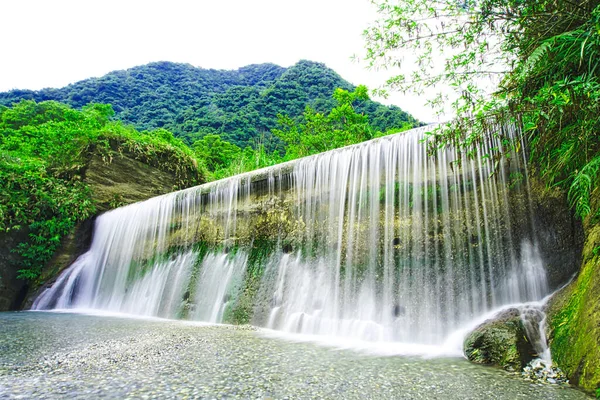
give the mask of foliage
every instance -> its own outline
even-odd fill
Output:
[[[210,171],[214,171],[220,168],[227,167],[235,159],[240,157],[241,153],[241,149],[237,146],[221,139],[219,135],[210,134],[205,136],[201,139],[193,143],[193,148],[197,156],[203,160]]]
[[[60,89],[45,89],[38,91],[16,90],[0,94],[0,104],[10,105],[22,99],[33,99],[37,101],[56,100],[80,108],[91,102],[112,104],[116,118],[141,130],[167,129],[190,145],[207,135],[219,135],[222,139],[243,149],[249,145],[256,148],[263,144],[271,152],[277,148],[282,149],[279,141],[271,135],[270,131],[277,127],[279,114],[287,115],[296,122],[301,118],[306,105],[320,113],[327,113],[335,106],[331,96],[335,88],[353,90],[353,86],[323,64],[307,61],[301,61],[290,68],[283,68],[273,64],[250,65],[234,71],[212,70],[197,68],[187,64],[161,62],[135,67],[125,71],[116,71],[99,78],[91,78]],[[369,116],[374,127],[382,131],[392,128],[401,128],[405,123],[416,124],[414,118],[395,106],[389,107],[369,100],[361,104],[359,111]]]
[[[396,129],[389,130],[385,133],[377,130],[369,121],[368,115],[356,111],[369,100],[366,86],[359,86],[352,92],[340,88],[336,89],[332,97],[333,107],[329,113],[320,113],[308,105],[299,121],[287,115],[278,115],[279,128],[273,129],[271,134],[283,143],[283,150],[267,151],[273,147],[260,140],[253,148],[248,146],[243,150],[235,145],[224,140],[219,135],[208,135],[192,144],[197,157],[205,162],[212,179],[218,179],[269,166],[333,149],[357,143],[387,134],[399,132],[413,127],[412,123],[407,123]]]
[[[269,152],[264,144],[260,143],[254,148],[248,146],[242,151],[240,149],[239,157],[229,160],[224,167],[216,170],[213,175],[213,179],[220,179],[238,174],[255,170],[271,166],[285,161],[285,158],[280,155],[276,150]]]
[[[51,257],[60,244],[62,238],[71,232],[76,223],[90,217],[96,211],[89,190],[83,179],[89,152],[95,149],[108,158],[112,150],[127,152],[141,161],[152,162],[174,173],[183,182],[194,182],[200,179],[192,151],[168,131],[141,133],[119,123],[109,121],[114,112],[109,105],[91,104],[78,111],[59,103],[51,101],[39,103],[32,101],[23,101],[10,108],[0,108],[0,185],[3,189],[0,193],[0,233],[24,229],[29,233],[29,240],[18,245],[16,251],[22,256],[24,268],[20,272],[20,278],[36,279],[42,267]]]
[[[169,63],[157,63],[109,74],[102,78],[86,80],[62,89],[45,89],[39,92],[16,91],[0,94],[0,103],[8,104],[25,97],[39,100],[60,99],[81,110],[53,101],[22,100],[11,108],[0,106],[0,182],[5,189],[0,195],[0,231],[27,229],[30,240],[19,245],[17,251],[24,259],[20,277],[34,279],[75,224],[92,215],[95,208],[83,179],[90,152],[97,152],[109,163],[116,152],[125,152],[139,160],[173,173],[182,187],[208,179],[216,179],[276,164],[280,162],[368,139],[381,134],[377,127],[404,129],[418,123],[397,107],[387,107],[369,100],[363,86],[350,93],[351,85],[321,64],[303,61],[288,70],[271,64],[248,66],[235,71],[216,71]],[[111,121],[115,117],[152,131],[140,132],[121,122]],[[304,136],[299,142],[291,140],[292,131]],[[192,149],[167,128],[171,128],[192,145]],[[96,100],[111,102],[115,107],[105,104],[87,103]],[[110,205],[121,205],[122,199],[115,197]],[[272,134],[270,129],[279,123],[281,128]],[[375,116],[373,125],[369,124],[368,114]],[[333,97],[328,97],[338,85]]]
[[[367,87],[361,85],[351,92],[340,88],[336,89],[333,95],[336,105],[328,114],[320,113],[310,107],[306,109],[301,123],[296,123],[289,117],[281,115],[279,121],[281,128],[273,130],[274,135],[280,138],[286,145],[286,159],[293,159],[310,155],[357,143],[384,135],[384,133],[377,131],[375,127],[369,123],[368,116],[357,111],[362,103],[368,101]],[[411,128],[412,124],[407,124],[402,127],[386,132],[386,134],[397,132]]]
[[[328,114],[320,113],[310,107],[305,108],[303,123],[297,124],[289,116],[280,116],[279,122],[282,129],[276,129],[272,132],[286,143],[286,155],[290,158],[302,157],[374,138],[374,129],[369,125],[367,116],[356,112],[354,104],[360,101],[368,100],[367,90],[365,86],[359,86],[352,93],[340,88],[336,89],[333,95],[336,105]]]
[[[182,187],[202,181],[205,174],[209,179],[217,179],[361,141],[383,134],[370,125],[367,115],[356,111],[369,102],[365,86],[360,86],[352,92],[337,88],[331,100],[333,107],[329,113],[321,113],[308,106],[297,123],[289,116],[278,116],[282,128],[274,131],[275,136],[266,134],[243,149],[215,134],[207,134],[196,140],[191,148],[163,127],[149,132],[138,132],[133,127],[110,121],[115,113],[110,105],[90,104],[78,111],[66,105],[52,101],[37,103],[31,100],[21,102],[10,108],[0,108],[0,182],[5,189],[0,195],[0,231],[27,229],[29,240],[20,244],[16,250],[22,256],[24,268],[19,272],[22,278],[35,279],[60,244],[63,237],[71,232],[77,223],[93,215],[95,208],[89,190],[83,181],[90,151],[98,152],[108,163],[117,152],[125,152],[139,160],[173,173]],[[275,141],[283,142],[287,147],[276,149]],[[119,206],[122,200],[116,197],[110,204]],[[404,122],[404,128],[412,126],[411,122]]]
[[[599,212],[589,202],[591,193],[598,188],[599,179],[598,170],[600,146],[599,124],[600,102],[600,9],[598,0],[585,0],[574,2],[567,0],[483,0],[465,1],[441,0],[433,2],[422,0],[375,0],[382,18],[364,33],[367,43],[367,60],[374,66],[397,67],[404,64],[400,54],[415,54],[414,70],[409,74],[400,74],[389,79],[388,86],[394,89],[420,92],[444,82],[456,91],[452,97],[440,90],[429,102],[441,114],[444,102],[451,98],[457,118],[437,131],[432,143],[434,147],[450,143],[471,149],[498,124],[514,123],[522,127],[532,164],[551,185],[558,185],[568,190],[571,203],[581,217]],[[493,156],[501,156],[506,147]],[[511,144],[518,147],[519,141]]]
[[[223,139],[218,135],[208,135],[194,143],[192,147],[195,152],[196,157],[206,166],[206,171],[209,181],[216,180],[242,173],[274,165],[284,160],[277,151],[267,152],[266,147],[260,143],[253,148],[248,146],[243,150],[237,146]]]

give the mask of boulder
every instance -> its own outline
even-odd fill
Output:
[[[481,324],[466,337],[463,346],[464,353],[470,361],[481,364],[495,365],[511,371],[521,370],[537,355],[529,341],[518,309],[514,308],[502,312],[493,319],[488,320]]]

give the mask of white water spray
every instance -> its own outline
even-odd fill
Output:
[[[424,127],[409,132],[390,136],[148,200],[103,214],[97,220],[91,248],[60,276],[55,284],[36,299],[33,309],[80,308],[216,322],[228,321],[228,315],[254,301],[253,323],[280,331],[385,342],[440,344],[454,331],[494,308],[507,304],[539,300],[549,293],[547,281],[531,220],[524,166],[518,154],[499,164],[486,155],[516,133],[507,128],[486,140],[472,158],[451,148],[433,158],[426,155]],[[264,231],[275,244],[254,270],[247,270]]]

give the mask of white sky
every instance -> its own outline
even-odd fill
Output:
[[[366,64],[353,62],[351,56],[364,54],[362,32],[376,17],[375,9],[368,0],[172,0],[165,1],[109,0],[83,1],[51,0],[1,0],[0,5],[0,36],[2,40],[0,66],[0,91],[15,89],[40,89],[46,87],[60,87],[86,78],[101,76],[113,70],[125,69],[155,61],[181,62],[204,68],[235,69],[249,64],[270,62],[287,67],[302,59],[323,62],[353,84],[365,84],[371,89],[379,87],[394,71],[378,72],[366,71]],[[430,110],[424,107],[425,99],[394,94],[388,100],[373,98],[387,104],[396,104],[423,121],[433,121]]]

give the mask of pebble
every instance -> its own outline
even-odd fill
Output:
[[[569,382],[566,376],[562,370],[552,363],[538,358],[536,358],[529,363],[522,371],[522,375],[525,379],[536,382],[542,383],[555,384],[568,385]]]
[[[516,375],[497,369],[474,365],[463,359],[425,359],[401,357],[375,357],[348,350],[335,350],[310,343],[296,343],[265,337],[254,327],[196,325],[179,321],[149,320],[48,312],[0,313],[0,398],[88,399],[93,398],[138,399],[142,398],[291,399],[485,399],[586,399],[586,395],[571,388],[558,385],[533,385]]]

